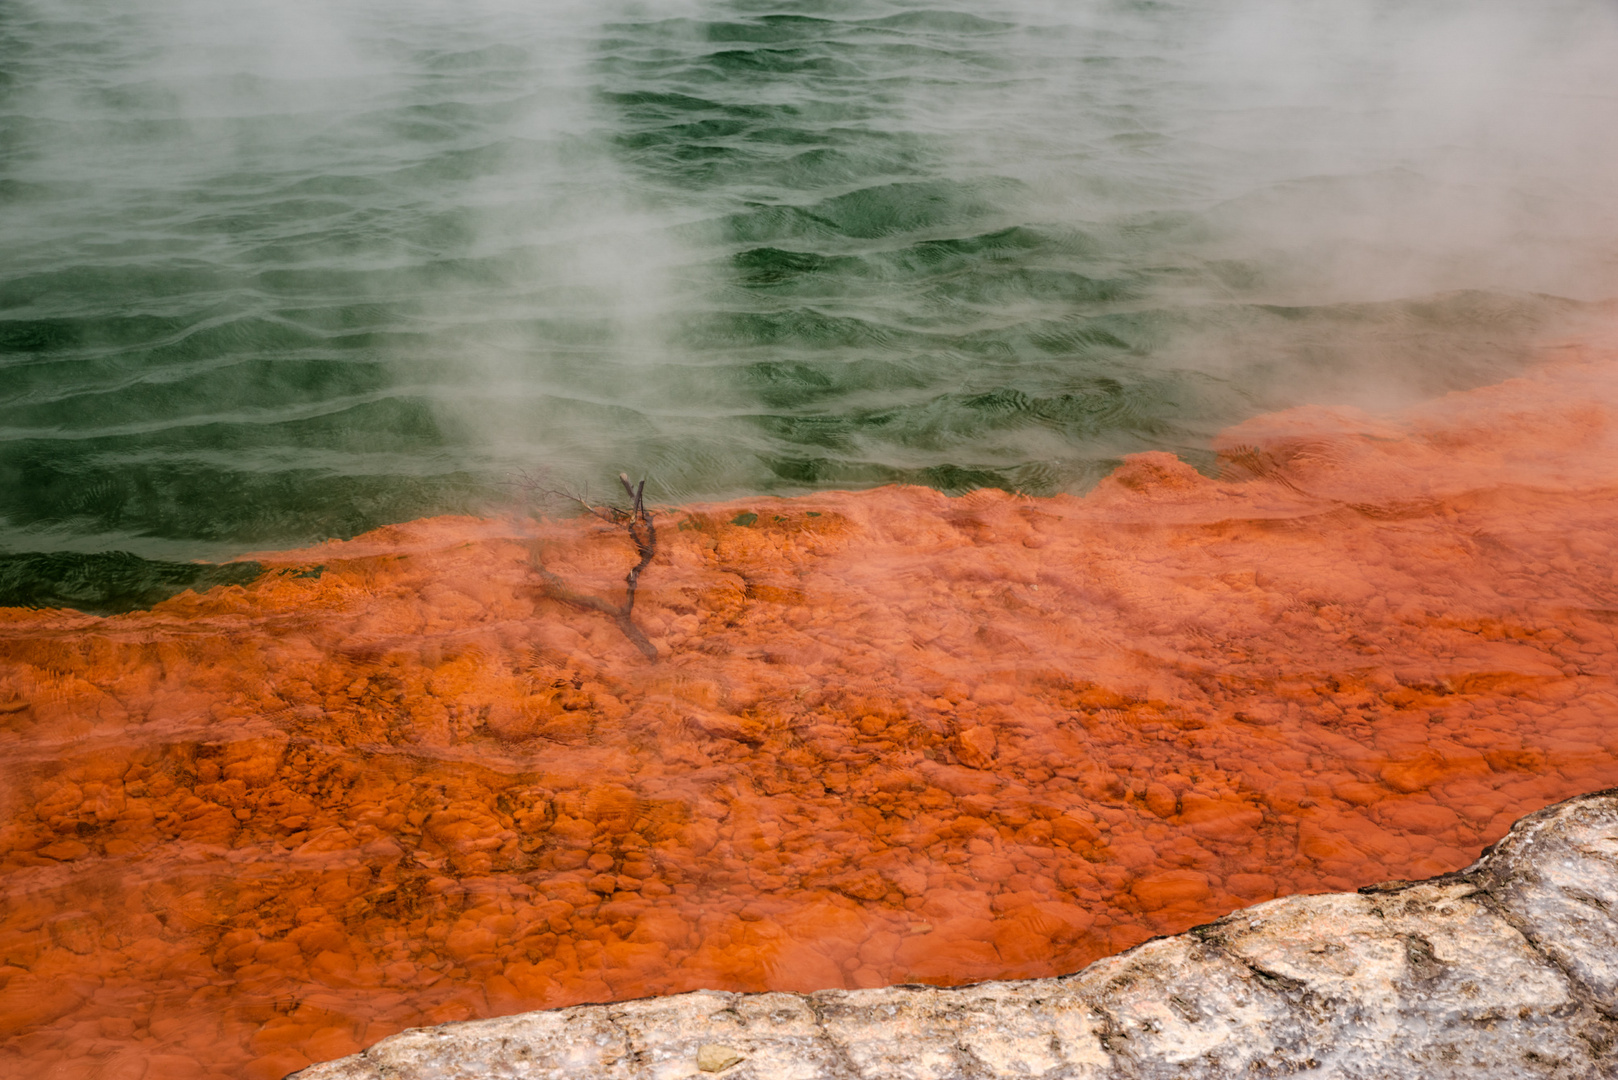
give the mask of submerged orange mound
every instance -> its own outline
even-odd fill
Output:
[[[1088,497],[1044,500],[902,488],[667,510],[635,615],[662,655],[649,664],[608,616],[546,600],[534,559],[575,588],[615,600],[633,553],[623,534],[596,524],[433,519],[277,557],[261,580],[102,620],[66,612],[0,611],[0,873],[0,1072],[43,1077],[275,1077],[308,1061],[345,1054],[407,1025],[704,987],[800,989],[1052,974],[1279,893],[1339,889],[1460,868],[1519,815],[1553,800],[1618,783],[1618,585],[1610,550],[1618,528],[1618,359],[1586,352],[1528,378],[1443,400],[1390,419],[1313,408],[1262,418],[1227,434],[1224,476],[1211,480],[1163,453],[1135,456]]]

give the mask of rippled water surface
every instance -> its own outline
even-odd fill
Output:
[[[305,542],[424,514],[498,504],[516,469],[598,486],[622,469],[647,474],[660,501],[908,481],[945,489],[1084,490],[1129,451],[1170,448],[1197,463],[1213,430],[1257,412],[1312,400],[1378,406],[1496,380],[1519,366],[1528,342],[1578,331],[1615,289],[1612,10],[1599,3],[1502,4],[1150,3],[697,2],[661,4],[15,0],[0,24],[0,552],[125,551],[172,561]]]

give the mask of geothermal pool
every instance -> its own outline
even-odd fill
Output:
[[[1609,136],[1618,16],[1597,2],[1383,4],[1290,0],[1142,3],[691,2],[586,4],[18,0],[0,26],[0,1071],[60,1079],[274,1078],[416,1024],[681,990],[849,987],[1054,974],[1263,899],[1457,870],[1530,809],[1618,782],[1618,350],[1618,145]],[[636,553],[622,530],[531,496],[536,485],[608,498],[620,471],[646,478],[660,539],[633,612],[655,663],[605,614],[558,601],[541,573],[614,604]]]

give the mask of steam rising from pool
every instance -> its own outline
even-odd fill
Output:
[[[1618,15],[1600,2],[1383,4],[1288,1],[1230,3],[525,3],[20,0],[0,27],[3,265],[0,277],[0,549],[123,549],[182,559],[350,534],[386,521],[489,504],[519,467],[601,485],[621,469],[651,476],[659,500],[911,482],[957,491],[988,485],[1042,494],[1085,489],[1127,452],[1163,448],[1202,461],[1211,432],[1255,412],[1308,402],[1392,405],[1513,373],[1533,340],[1577,333],[1618,291],[1611,116],[1618,93]]]

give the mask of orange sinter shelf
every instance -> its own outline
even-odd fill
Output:
[[[617,603],[635,552],[625,532],[594,520],[436,518],[269,557],[260,579],[105,619],[66,611],[0,609],[0,1073],[48,1078],[277,1077],[308,1062],[347,1054],[405,1026],[701,988],[804,989],[1051,975],[1269,897],[1431,875],[1464,866],[1518,816],[1559,798],[1618,784],[1618,357],[1570,346],[1528,376],[1386,416],[1312,407],[1259,418],[1223,435],[1218,479],[1159,452],[1133,456],[1086,498],[886,489],[664,509],[633,617],[660,654],[650,663],[609,614],[549,598],[539,565],[573,591]]]

